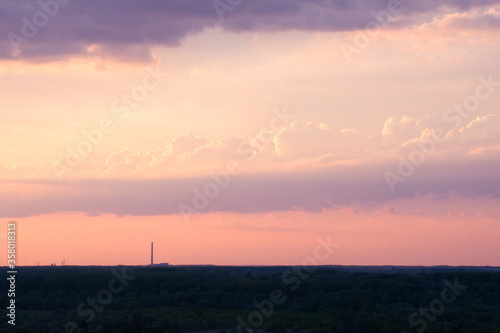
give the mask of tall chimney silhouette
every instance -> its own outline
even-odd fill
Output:
[[[153,242],[151,242],[151,265],[153,265]]]

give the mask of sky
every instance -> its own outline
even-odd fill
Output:
[[[0,211],[2,248],[6,249],[7,223],[17,221],[17,265],[47,265],[65,260],[67,265],[148,265],[151,241],[155,243],[155,261],[176,264],[261,265],[339,264],[346,265],[500,265],[500,111],[500,1],[496,0],[251,0],[177,0],[169,1],[109,0],[10,0],[0,1]],[[335,250],[320,259],[314,249],[325,242],[336,243]]]

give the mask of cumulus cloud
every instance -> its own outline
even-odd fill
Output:
[[[484,157],[496,154],[493,148],[500,146],[500,118],[497,114],[475,117],[463,126],[455,130],[449,129],[450,124],[428,115],[422,118],[406,116],[389,118],[383,125],[379,135],[368,135],[352,129],[334,129],[327,124],[296,120],[276,133],[258,133],[252,138],[239,138],[235,137],[213,140],[193,135],[179,135],[168,140],[166,144],[150,150],[134,151],[127,149],[112,153],[95,152],[84,159],[81,165],[69,173],[65,174],[63,178],[94,177],[122,178],[127,177],[168,177],[174,175],[182,176],[204,174],[224,168],[229,161],[236,161],[244,165],[246,172],[259,172],[278,168],[290,170],[297,169],[311,170],[320,167],[343,164],[383,163],[396,160],[400,157],[407,157],[415,150],[429,150],[429,159],[438,158],[466,158],[470,156]],[[49,166],[39,171],[26,167],[0,167],[0,177],[9,178],[31,174],[35,177],[55,177],[54,170]]]
[[[433,21],[422,25],[422,28],[449,30],[462,30],[466,31],[477,30],[497,30],[500,26],[500,12],[493,8],[488,8],[487,10],[462,13],[455,13],[447,14],[442,17],[434,19]]]
[[[325,123],[317,124],[312,122],[294,121],[291,125],[284,129],[274,137],[275,148],[278,155],[297,158],[310,158],[328,154],[345,157],[347,153],[352,151],[354,139],[357,133],[354,129],[347,129],[337,132],[333,130]]]
[[[314,212],[356,205],[374,205],[392,207],[391,201],[400,198],[413,198],[419,195],[431,195],[443,199],[455,194],[466,198],[485,197],[500,199],[500,180],[498,169],[500,158],[500,116],[487,115],[474,118],[460,128],[446,132],[439,130],[439,120],[429,117],[419,118],[407,116],[390,118],[385,123],[378,137],[364,135],[352,129],[336,130],[324,123],[319,124],[305,121],[294,121],[264,142],[256,143],[258,137],[247,139],[232,138],[212,140],[192,135],[181,135],[168,140],[166,144],[155,149],[144,151],[123,150],[109,154],[98,152],[91,154],[75,172],[77,177],[68,177],[60,184],[50,169],[44,175],[54,180],[40,180],[40,173],[28,181],[12,180],[33,175],[33,169],[28,167],[7,167],[0,164],[0,179],[4,179],[0,196],[0,211],[4,217],[17,217],[64,211],[82,211],[90,214],[145,215],[178,214],[181,203],[191,204],[197,188],[202,193],[207,184],[214,181],[210,175],[225,173],[228,162],[234,161],[242,172],[230,178],[230,185],[221,190],[202,211],[237,212],[241,213],[301,210]],[[430,141],[436,144],[422,165],[391,193],[383,173],[397,170],[400,161],[396,156],[403,156]],[[34,190],[41,186],[45,186],[47,191]],[[386,209],[386,213],[396,213],[394,209]]]
[[[203,138],[192,135],[179,135],[168,141],[166,148],[166,153],[170,155],[175,155],[182,156],[189,153],[194,151],[199,148],[210,143],[206,138]]]
[[[444,122],[444,121],[438,118],[428,115],[422,118],[408,116],[407,114],[401,117],[391,117],[384,123],[382,131],[382,138],[388,142],[393,142],[404,143],[405,141],[420,137],[425,130],[434,129],[440,128],[444,130],[450,126]]]
[[[75,172],[78,176],[59,183],[50,172],[46,174],[55,180],[29,180],[21,181],[13,180],[22,170],[25,177],[32,174],[32,168],[6,167],[0,164],[0,177],[12,179],[3,183],[0,198],[0,211],[3,217],[18,217],[65,211],[77,211],[92,214],[147,215],[178,214],[180,204],[194,205],[193,198],[206,190],[207,183],[218,183],[209,175],[226,173],[228,162],[234,161],[242,172],[229,178],[230,186],[220,188],[215,196],[209,193],[211,199],[201,212],[232,212],[245,213],[299,210],[314,212],[358,205],[389,207],[384,212],[395,214],[391,200],[416,197],[420,195],[431,195],[442,200],[454,195],[470,198],[487,197],[500,200],[500,177],[498,171],[500,139],[500,118],[494,114],[475,118],[462,127],[444,134],[438,130],[439,121],[430,117],[419,118],[406,116],[387,119],[378,137],[363,135],[352,129],[334,130],[329,125],[303,121],[294,121],[264,142],[256,143],[257,138],[212,140],[192,135],[182,135],[172,138],[163,146],[147,151],[133,151],[126,149],[110,154],[100,152],[90,155]],[[417,149],[426,141],[436,142],[432,153],[413,175],[397,186],[396,192],[391,192],[384,177],[384,172],[397,170],[400,161],[394,157],[394,152],[403,157],[405,152]],[[433,154],[446,156],[446,159],[432,158]],[[278,164],[280,173],[268,171],[275,170]]]
[[[446,138],[448,143],[455,146],[482,147],[497,146],[500,142],[500,116],[491,114],[492,115],[480,116],[475,118],[468,124],[457,130],[450,131]]]
[[[426,143],[434,142],[434,147],[433,152],[437,152],[451,156],[463,156],[468,154],[471,150],[484,149],[500,145],[500,117],[494,114],[490,114],[470,119],[465,125],[457,129],[450,129],[451,124],[437,118],[426,116],[422,118],[405,116],[399,117],[391,117],[384,123],[381,135],[381,146],[387,149],[392,149],[396,152],[407,152],[417,149]]]
[[[73,0],[64,5],[56,5],[56,0],[35,1],[31,0],[8,0],[0,2],[0,12],[2,16],[0,23],[0,59],[30,59],[40,61],[75,56],[87,56],[110,57],[123,61],[151,61],[154,57],[152,49],[155,45],[178,46],[186,36],[199,33],[209,28],[219,27],[225,31],[236,32],[300,30],[305,31],[354,31],[377,19],[373,12],[387,11],[389,0],[361,0],[355,1],[333,0],[261,0],[245,1],[223,14],[223,21],[219,16],[212,1],[194,0],[150,1],[128,0],[103,1],[97,0]],[[464,12],[472,8],[497,5],[499,0],[483,0],[409,1],[401,0],[401,14],[391,18],[387,28],[413,25],[417,19],[424,17],[428,20],[448,12]],[[486,27],[499,27],[495,12],[479,19],[455,23]],[[41,3],[52,4],[44,18]]]

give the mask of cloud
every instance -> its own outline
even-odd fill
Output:
[[[445,162],[428,161],[420,167],[417,173],[398,186],[394,194],[390,191],[383,176],[384,171],[394,169],[393,163],[326,167],[313,171],[243,174],[230,177],[228,186],[213,190],[217,183],[211,176],[152,179],[112,179],[68,181],[64,182],[33,180],[2,182],[0,194],[0,216],[13,218],[60,212],[82,212],[93,215],[106,214],[143,216],[179,214],[179,204],[186,204],[203,213],[212,212],[256,213],[286,211],[297,211],[318,212],[352,206],[373,207],[392,207],[391,202],[400,199],[411,199],[430,195],[438,206],[437,200],[445,200],[451,197],[500,199],[500,176],[498,172],[498,159],[471,159]],[[202,207],[198,203],[209,200]],[[392,208],[386,213],[396,213]]]
[[[133,151],[126,149],[110,154],[92,153],[75,172],[78,177],[68,177],[60,184],[51,172],[44,174],[54,180],[41,180],[31,167],[6,167],[0,164],[0,179],[12,179],[0,181],[0,216],[13,218],[67,211],[84,212],[91,215],[107,214],[124,215],[158,215],[179,214],[179,204],[187,204],[203,212],[257,213],[294,210],[313,212],[350,207],[354,205],[372,207],[395,214],[393,200],[431,196],[437,200],[445,200],[456,194],[464,198],[481,198],[500,199],[500,176],[498,172],[500,137],[500,119],[496,114],[473,118],[466,126],[439,135],[440,141],[436,140],[440,121],[428,116],[421,118],[406,116],[388,118],[378,137],[364,135],[352,130],[335,130],[326,124],[296,120],[270,138],[263,149],[257,146],[250,149],[257,137],[244,140],[236,138],[212,140],[192,135],[178,135],[162,146],[148,151]],[[436,142],[433,152],[418,169],[391,193],[384,176],[384,172],[397,170],[400,162],[397,156],[405,156],[427,140]],[[236,161],[243,173],[229,177],[229,185],[205,196],[211,198],[204,209],[196,208],[193,198],[218,183],[209,174],[221,175],[229,161]],[[255,154],[241,154],[241,145]],[[22,176],[35,178],[22,181],[13,178]],[[248,157],[256,155],[255,159],[249,161]]]
[[[297,158],[311,158],[328,154],[339,157],[345,157],[350,152],[352,152],[354,140],[357,135],[356,131],[352,129],[345,129],[339,132],[333,131],[326,123],[316,124],[312,122],[294,121],[290,126],[284,129],[274,137],[275,148],[278,155],[283,156]]]
[[[419,128],[420,120],[417,118],[411,118],[405,115],[400,119],[397,117],[391,117],[384,123],[382,132],[382,136],[388,138],[393,138],[395,137],[399,139],[403,134],[406,138],[414,137],[418,134]]]
[[[473,155],[484,156],[496,156],[496,158],[500,158],[500,146],[498,146],[496,147],[480,148],[474,149],[469,152],[469,154]]]
[[[209,140],[192,135],[179,135],[171,139],[167,144],[167,150],[168,154],[178,155],[182,155],[187,153],[192,152],[201,147],[210,143]]]
[[[472,151],[479,155],[478,151],[484,151],[490,147],[494,147],[500,145],[500,116],[493,114],[479,116],[470,119],[466,125],[454,130],[450,128],[451,124],[439,119],[430,116],[426,116],[422,118],[405,116],[401,117],[390,117],[384,124],[381,137],[383,137],[380,146],[397,152],[406,154],[416,149],[420,149],[425,145],[433,142],[433,153],[443,155],[450,157],[464,157]]]
[[[287,170],[314,170],[322,167],[336,165],[353,165],[369,163],[388,163],[398,160],[399,156],[408,157],[414,150],[429,150],[429,159],[450,158],[466,159],[472,156],[485,158],[495,154],[495,150],[487,149],[500,146],[500,119],[498,115],[491,114],[470,119],[464,126],[455,130],[450,129],[451,124],[437,118],[426,116],[421,118],[409,116],[391,117],[384,122],[378,135],[369,135],[353,129],[334,129],[325,123],[318,124],[310,121],[296,120],[275,134],[264,131],[249,138],[230,137],[226,138],[210,139],[194,135],[179,135],[168,140],[165,144],[149,150],[135,150],[125,149],[113,152],[95,152],[84,158],[81,164],[70,172],[63,175],[63,179],[93,178],[97,177],[116,178],[139,177],[157,178],[206,174],[215,170],[223,170],[230,161],[241,163],[247,173],[280,169]],[[24,177],[38,178],[43,177],[56,177],[52,166],[57,162],[66,165],[65,156],[39,170],[29,166],[0,166],[0,178],[10,179]]]
[[[489,115],[479,116],[474,119],[468,124],[457,130],[451,131],[447,134],[446,140],[449,145],[457,146],[478,147],[486,147],[498,145],[500,142],[500,116],[491,114]]]
[[[382,131],[382,137],[386,142],[393,143],[404,143],[405,141],[420,137],[424,132],[430,129],[434,130],[439,128],[446,131],[450,126],[443,121],[435,117],[428,115],[422,118],[408,116],[407,114],[401,117],[391,117],[384,123]]]
[[[159,45],[175,47],[180,45],[187,36],[199,33],[210,28],[220,27],[224,31],[234,32],[277,31],[352,31],[364,28],[367,23],[376,21],[376,17],[383,18],[388,7],[389,0],[360,0],[356,1],[334,0],[259,0],[245,1],[225,13],[221,22],[212,1],[196,0],[149,1],[129,0],[72,0],[62,6],[58,4],[60,0],[6,0],[0,2],[2,17],[0,21],[0,59],[21,59],[37,61],[47,61],[75,56],[111,58],[123,61],[133,61],[146,62],[154,59],[153,47]],[[419,20],[429,20],[447,13],[457,11],[464,12],[470,9],[498,4],[499,0],[487,0],[405,1],[401,0],[401,14],[391,18],[388,27],[412,26]],[[484,27],[498,27],[497,15],[492,13],[481,18],[457,23]],[[45,12],[40,3],[49,4]]]
[[[444,200],[455,194],[465,198],[485,198],[500,199],[500,176],[498,172],[500,137],[500,118],[496,115],[486,115],[470,119],[469,123],[458,129],[438,132],[440,121],[428,116],[422,118],[406,116],[388,118],[378,136],[364,135],[353,130],[334,130],[329,125],[297,120],[291,123],[260,146],[253,146],[257,137],[246,139],[233,138],[212,140],[193,135],[178,135],[156,149],[141,151],[126,149],[110,154],[98,152],[92,154],[60,184],[50,169],[36,173],[32,167],[8,167],[0,164],[0,215],[4,217],[18,217],[52,213],[60,211],[77,211],[89,214],[144,215],[179,214],[179,204],[192,204],[198,189],[202,193],[207,185],[215,182],[209,174],[225,172],[228,163],[234,160],[243,172],[230,178],[230,185],[220,189],[201,212],[223,212],[252,213],[297,210],[315,212],[359,205],[363,206],[393,207],[393,200],[429,195]],[[399,170],[399,156],[408,158],[410,152],[421,147],[426,142],[434,142],[434,147],[424,163],[391,193],[384,176],[385,172]],[[241,146],[253,153],[242,153]],[[29,180],[20,181],[21,177],[33,177]],[[396,213],[391,209],[386,209],[386,213]]]
[[[462,31],[481,30],[487,30],[492,31],[497,30],[500,26],[500,12],[493,8],[488,8],[487,10],[462,13],[455,13],[447,14],[442,17],[434,19],[433,21],[422,25],[421,29],[427,28],[437,30],[437,29],[445,31],[448,30]]]

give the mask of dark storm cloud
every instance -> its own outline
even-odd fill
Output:
[[[212,0],[180,0],[158,1],[120,0],[56,0],[66,4],[59,4],[54,0],[2,0],[0,4],[0,57],[5,59],[12,58],[52,58],[86,54],[88,45],[97,44],[101,46],[101,55],[107,55],[128,57],[123,53],[131,52],[128,60],[150,61],[150,47],[155,45],[178,46],[185,37],[219,25],[222,29],[233,32],[298,30],[307,31],[350,31],[364,28],[367,22],[374,21],[373,11],[387,10],[389,0],[246,0],[224,12],[222,21]],[[444,12],[465,11],[474,7],[498,4],[498,0],[467,0],[423,1],[401,0],[401,14],[395,22],[391,22],[391,26],[403,26],[415,23],[415,15],[424,14],[431,18]],[[35,32],[27,26],[37,20],[39,24]],[[45,15],[48,19],[44,21],[44,11],[52,15]],[[49,5],[43,10],[40,3]],[[217,3],[227,3],[227,0],[221,0]]]

